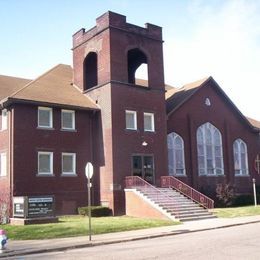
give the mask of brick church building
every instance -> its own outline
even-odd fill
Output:
[[[161,176],[169,175],[174,176],[201,192],[215,191],[217,184],[226,181],[235,186],[238,193],[251,193],[252,177],[260,186],[260,180],[255,161],[260,151],[260,122],[245,117],[231,101],[212,77],[207,78],[178,88],[165,87],[163,63],[162,36],[162,28],[151,24],[146,24],[145,28],[127,23],[125,16],[110,11],[97,18],[95,27],[89,30],[81,29],[73,35],[73,67],[61,64],[56,66],[34,80],[5,76],[0,76],[1,131],[0,136],[0,190],[10,194],[11,199],[16,196],[55,195],[56,209],[59,214],[74,213],[78,207],[87,204],[87,180],[85,176],[85,166],[87,162],[92,162],[94,166],[92,197],[95,205],[107,205],[117,214],[125,214],[125,177],[130,176],[138,176],[153,185],[160,186]],[[143,64],[147,64],[148,78],[146,82],[136,79],[135,72]]]

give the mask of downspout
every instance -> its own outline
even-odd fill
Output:
[[[9,179],[10,199],[10,215],[13,216],[12,208],[13,194],[13,109],[12,107],[9,111],[8,130],[8,157],[9,165],[8,169]]]

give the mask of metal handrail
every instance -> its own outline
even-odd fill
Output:
[[[188,197],[202,206],[207,209],[214,208],[214,201],[205,195],[196,190],[185,183],[176,178],[172,176],[162,176],[161,179],[161,187],[170,187],[175,189],[187,197]]]
[[[138,176],[128,176],[126,177],[125,178],[125,185],[126,189],[137,189],[141,187],[143,189],[141,189],[142,191],[149,190],[149,189],[155,191],[158,199],[158,196],[163,197],[171,201],[174,201],[174,198],[169,196],[154,186]],[[178,206],[175,207],[176,213],[174,214],[178,219],[179,215],[179,210]]]

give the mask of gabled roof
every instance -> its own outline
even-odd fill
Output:
[[[21,78],[8,76],[0,75],[0,100],[1,100],[7,97],[13,93],[20,89],[25,85],[29,83],[32,80]]]
[[[255,127],[260,129],[260,121],[258,121],[254,119],[247,117],[247,119],[251,124],[252,125]]]
[[[6,105],[13,102],[34,103],[43,104],[47,105],[50,104],[58,106],[68,106],[81,109],[99,109],[95,103],[91,99],[86,96],[77,88],[72,84],[72,69],[70,65],[59,64],[47,72],[36,79],[30,82],[22,88],[10,95],[6,99],[1,102]]]
[[[188,100],[200,89],[205,86],[207,86],[209,82],[212,82],[215,87],[224,97],[231,105],[238,114],[247,125],[254,130],[259,132],[260,130],[260,122],[256,121],[256,120],[245,117],[230,99],[221,88],[214,79],[210,76],[210,77],[199,80],[188,84],[183,86],[183,87],[178,89],[174,88],[171,90],[166,92],[166,107],[167,115],[169,115],[174,112]]]
[[[208,77],[185,85],[181,88],[172,88],[171,90],[167,91],[165,95],[166,99],[166,106],[167,114],[168,114],[174,111],[179,107],[186,101],[200,88],[208,81],[209,81],[211,77]]]

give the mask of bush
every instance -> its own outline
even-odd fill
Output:
[[[220,206],[227,207],[232,205],[235,198],[235,196],[234,187],[229,184],[228,185],[225,181],[224,183],[218,184],[217,183],[216,192],[216,196],[218,200],[217,205]]]
[[[237,195],[232,205],[235,206],[243,206],[254,205],[254,196],[251,194],[245,194],[241,195]],[[257,202],[259,205],[260,201],[260,194],[257,194]]]
[[[92,217],[96,217],[111,216],[112,214],[112,210],[110,208],[102,206],[91,206],[91,215]],[[84,207],[79,207],[78,210],[78,214],[81,215],[88,216],[88,207],[86,206]]]
[[[0,190],[0,224],[5,224],[9,222],[10,214],[10,193],[7,188],[4,188]]]

